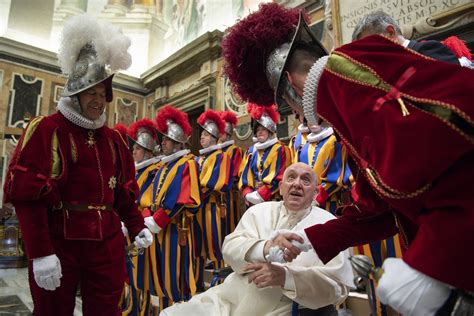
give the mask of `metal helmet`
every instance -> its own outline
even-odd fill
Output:
[[[221,111],[223,112],[219,112],[219,114],[224,121],[225,123],[225,128],[224,130],[227,135],[232,136],[238,121],[235,113],[231,111]]]
[[[131,64],[131,57],[128,51],[132,40],[123,34],[120,28],[107,22],[99,21],[94,17],[87,14],[80,14],[68,18],[61,33],[58,55],[58,60],[63,74],[67,75],[68,79],[63,92],[63,96],[70,96],[75,95],[91,87],[100,83],[104,83],[106,87],[106,102],[112,101],[112,82],[113,72],[128,69]]]
[[[210,120],[206,120],[202,126],[200,123],[200,126],[214,137],[217,138],[219,138],[219,134],[220,134],[217,126],[215,122]]]
[[[208,109],[199,116],[197,121],[200,126],[214,137],[218,139],[225,131],[225,121],[221,117],[218,112],[211,109]]]
[[[276,110],[276,105],[268,106],[262,106],[251,103],[247,103],[247,111],[250,115],[253,121],[259,124],[265,128],[272,133],[276,133],[277,129],[277,125],[279,118],[279,114]],[[253,126],[254,134],[255,134],[257,126],[255,123]]]
[[[172,120],[170,119],[166,120],[166,122],[168,127],[167,132],[162,135],[164,135],[177,142],[182,143],[186,143],[188,142],[188,138],[185,134],[183,128]]]
[[[190,123],[189,125],[188,117],[186,113],[171,106],[172,105],[167,105],[160,110],[157,115],[155,120],[157,129],[161,134],[171,139],[176,142],[184,144],[188,142],[190,135],[191,137],[192,129]]]
[[[226,133],[231,136],[233,135],[233,133],[234,129],[233,124],[229,123],[231,122],[226,122],[225,129],[225,133]]]
[[[67,81],[62,95],[67,97],[77,94],[99,83],[104,83],[106,87],[106,101],[108,102],[112,101],[112,86],[111,82],[114,74],[109,74],[106,69],[104,64],[103,64],[98,61],[97,54],[92,44],[88,43],[80,51],[78,58],[74,66],[73,70],[70,74]]]
[[[128,142],[129,148],[132,148],[135,143],[142,147],[152,152],[153,152],[158,144],[158,139],[155,124],[149,118],[144,118],[132,124],[131,124],[128,130]]]
[[[299,22],[292,40],[293,41],[284,43],[272,51],[267,58],[266,67],[266,75],[270,86],[274,92],[274,99],[276,104],[280,107],[288,105],[283,96],[288,97],[292,102],[301,105],[301,99],[296,93],[284,74],[284,71],[287,66],[291,56],[295,49],[302,48],[314,53],[315,58],[319,58],[328,54],[325,49],[310,29],[305,20],[302,12],[300,12]]]
[[[146,149],[152,152],[154,151],[156,146],[158,145],[157,142],[149,132],[148,130],[143,129],[139,132],[136,140],[130,137],[129,138],[129,147],[132,148],[133,144],[137,144]]]

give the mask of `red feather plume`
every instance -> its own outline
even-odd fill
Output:
[[[235,113],[230,111],[223,111],[219,113],[221,117],[224,121],[229,123],[233,125],[234,129],[237,125],[237,121],[238,123],[237,117]]]
[[[120,122],[114,126],[114,129],[118,131],[124,140],[128,139],[127,138],[127,129],[126,125]]]
[[[189,122],[188,115],[184,112],[175,108],[170,105],[167,105],[161,109],[158,113],[156,117],[156,124],[158,131],[164,134],[167,134],[168,127],[166,121],[169,119],[179,125],[183,130],[186,136],[189,137],[192,132],[192,128]]]
[[[220,134],[226,133],[225,132],[225,122],[221,117],[218,112],[215,111],[211,109],[208,109],[199,116],[197,121],[202,127],[206,121],[207,120],[213,121],[217,126]]]
[[[466,45],[465,42],[456,36],[451,36],[442,41],[442,43],[449,48],[455,54],[457,58],[465,57],[469,60],[472,61],[472,56],[469,49]]]
[[[129,126],[128,130],[128,134],[131,138],[136,140],[138,135],[138,133],[141,129],[145,129],[152,135],[153,139],[157,140],[156,126],[153,122],[153,121],[147,118],[143,118],[134,123]]]
[[[292,40],[296,28],[298,24],[300,9],[295,9],[287,8],[275,3],[260,4],[259,10],[249,15],[237,23],[228,30],[221,44],[224,61],[224,72],[228,77],[232,84],[235,92],[244,100],[266,106],[271,106],[274,102],[274,93],[267,80],[265,71],[267,58],[272,51],[284,43]]]
[[[255,120],[259,120],[263,114],[264,113],[266,112],[275,123],[276,125],[279,121],[280,114],[277,112],[277,108],[275,104],[273,104],[270,106],[263,106],[253,103],[248,103],[247,106],[247,111],[251,117]]]

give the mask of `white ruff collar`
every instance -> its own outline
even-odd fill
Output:
[[[302,133],[309,133],[310,131],[308,127],[303,124],[300,124],[298,127],[298,131]]]
[[[88,119],[81,114],[80,113],[80,106],[77,97],[61,97],[58,104],[57,108],[60,113],[68,120],[74,124],[83,128],[93,130],[101,128],[105,123],[106,119],[105,110],[97,120],[92,120]]]
[[[221,149],[225,148],[234,144],[236,142],[233,140],[229,140],[227,141],[226,141],[220,144],[220,149]]]
[[[142,161],[138,163],[135,163],[135,168],[136,170],[140,170],[141,169],[149,166],[152,164],[158,163],[161,159],[161,157],[152,157],[152,158]]]
[[[330,136],[334,133],[333,129],[330,127],[328,127],[318,133],[310,133],[307,137],[307,141],[312,143],[316,142],[317,143],[324,139],[325,139]]]
[[[165,156],[160,160],[164,163],[167,163],[172,162],[188,154],[191,151],[188,149],[183,149],[179,151],[167,156]]]
[[[260,150],[268,148],[268,147],[272,146],[278,142],[278,138],[276,137],[269,139],[266,141],[262,143],[259,142],[255,143],[255,148],[258,150]]]
[[[221,149],[221,148],[220,144],[214,144],[216,145],[212,145],[206,148],[204,148],[200,150],[199,149],[199,154],[202,155],[206,154],[215,150]]]

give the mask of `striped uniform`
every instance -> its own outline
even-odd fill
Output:
[[[122,306],[122,316],[147,315],[151,315],[151,303],[150,294],[148,286],[148,282],[144,282],[148,279],[149,270],[145,269],[145,264],[148,260],[149,256],[149,250],[145,249],[142,254],[127,259],[127,272],[129,280],[128,291],[128,299],[125,299],[124,303]],[[153,164],[137,170],[136,177],[137,183],[139,187],[139,194],[137,202],[141,210],[148,209],[150,208],[152,199],[152,184],[157,168],[157,164]],[[127,236],[126,242],[129,246],[131,242]],[[142,213],[143,217],[147,215]]]
[[[221,226],[221,219],[226,215],[226,211],[219,206],[224,205],[225,208],[225,192],[229,191],[230,187],[229,183],[230,169],[231,164],[229,156],[221,151],[219,148],[208,152],[196,158],[196,161],[199,167],[199,177],[202,195],[202,202],[199,215],[197,217],[197,224],[196,231],[200,230],[202,238],[201,243],[196,243],[196,250],[198,257],[200,254],[200,263],[199,268],[201,273],[203,268],[202,264],[204,260],[208,259],[212,261],[215,268],[223,267],[224,264],[221,251],[221,246],[223,241],[223,237]]]
[[[149,257],[149,248],[145,248],[142,253],[137,256],[127,258],[126,264],[129,281],[128,289],[126,290],[127,294],[122,305],[122,316],[151,315],[152,310],[151,305],[151,301],[149,285],[149,271],[148,267]],[[137,201],[139,208],[142,212],[143,217],[150,216],[150,209],[152,204],[153,196],[152,184],[157,171],[162,163],[158,162],[144,167],[136,171],[136,178],[139,189],[139,195]],[[127,236],[126,241],[127,245],[130,245],[132,241]]]
[[[341,206],[342,202],[339,194],[345,191],[349,191],[353,182],[353,178],[347,163],[347,153],[346,148],[341,145],[336,139],[335,135],[331,135],[318,142],[308,142],[301,147],[298,153],[296,161],[310,165],[316,173],[318,177],[319,195],[318,193],[317,200],[320,205],[328,211],[335,215],[337,207]]]
[[[230,159],[229,186],[229,190],[225,193],[226,207],[227,213],[225,219],[225,229],[223,228],[224,233],[222,234],[225,236],[230,233],[233,232],[239,221],[241,217],[241,209],[239,192],[237,187],[238,183],[238,175],[240,167],[242,161],[243,151],[241,147],[239,147],[232,143],[230,146],[222,147],[222,151],[228,155]],[[226,144],[224,142],[223,146]]]
[[[291,160],[289,160],[293,163],[298,162],[298,152],[301,147],[305,144],[307,143],[307,139],[308,133],[302,133],[300,130],[296,135],[291,138],[288,146],[290,150],[291,156]]]
[[[361,246],[353,247],[354,255],[362,254],[371,258],[376,266],[381,267],[385,258],[401,258],[405,247],[398,233],[394,236],[382,241],[377,241]],[[388,316],[387,306],[381,303],[379,299],[375,294],[375,289],[377,285],[377,281],[371,277],[368,284],[373,300],[373,306],[377,316]],[[392,311],[389,315],[393,315],[396,313]]]
[[[280,197],[278,191],[278,184],[282,178],[288,162],[286,154],[285,146],[279,143],[277,143],[264,149],[259,150],[253,145],[248,149],[244,157],[240,172],[240,177],[238,186],[245,198],[246,194],[257,190],[260,195],[265,201],[274,200],[278,200]]]
[[[194,160],[195,156],[190,153],[185,154],[170,162],[164,162],[157,172],[153,182],[153,197],[155,213],[153,218],[162,229],[155,237],[155,245],[150,248],[150,257],[149,261],[150,277],[149,281],[151,294],[159,297],[160,311],[175,302],[189,299],[196,291],[194,256],[194,238],[191,232],[191,227],[196,213],[201,202],[197,166]]]

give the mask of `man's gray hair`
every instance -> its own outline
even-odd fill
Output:
[[[402,35],[401,29],[397,22],[393,17],[381,10],[377,10],[366,15],[362,18],[356,26],[353,32],[352,36],[352,40],[358,40],[363,32],[367,32],[372,35],[373,34],[384,34],[385,30],[388,25],[393,25],[394,28],[397,35]]]

